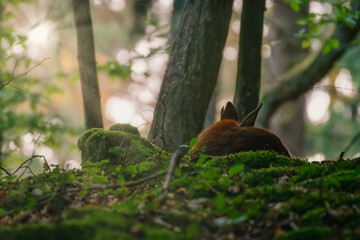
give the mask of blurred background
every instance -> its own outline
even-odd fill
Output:
[[[15,76],[12,83],[0,90],[2,122],[1,137],[1,165],[9,169],[16,169],[19,164],[34,154],[44,155],[50,164],[59,164],[64,167],[68,164],[79,165],[80,155],[75,143],[83,130],[84,122],[81,91],[78,69],[76,39],[71,1],[34,0],[32,1],[3,1],[0,8],[2,29],[1,42],[2,83]],[[169,51],[185,0],[91,0],[92,15],[104,127],[108,128],[115,123],[129,123],[138,128],[142,136],[146,138],[150,127],[157,96],[169,57]],[[330,73],[302,97],[293,103],[285,104],[272,119],[271,128],[286,144],[291,141],[288,148],[297,156],[313,160],[336,159],[360,130],[359,126],[360,118],[359,88],[360,80],[360,53],[358,45],[354,45],[334,66]],[[304,56],[320,49],[323,41],[331,32],[332,26],[324,26],[305,49],[296,33],[302,29],[293,18],[310,13],[323,14],[332,14],[333,6],[327,1],[313,1],[296,15],[288,4],[282,1],[267,1],[263,38],[262,94],[277,85],[282,74],[299,60],[299,56]],[[242,0],[234,0],[233,12],[217,85],[208,113],[206,126],[218,120],[221,107],[228,101],[233,99],[237,69],[238,46]],[[360,157],[360,140],[346,154],[346,158]],[[31,163],[41,171],[42,161],[38,160]]]

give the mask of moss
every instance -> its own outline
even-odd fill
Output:
[[[303,215],[301,220],[303,224],[310,225],[319,225],[322,223],[322,219],[325,215],[326,213],[326,209],[323,207],[317,207],[319,208],[315,208],[308,211]]]
[[[312,180],[314,181],[307,181],[303,183],[299,183],[303,186],[312,187],[318,186],[319,187],[333,188],[338,190],[339,191],[350,192],[354,192],[359,188],[360,182],[360,170],[344,170],[346,171],[341,171],[330,174],[324,177],[319,177],[315,179]]]
[[[279,183],[280,179],[284,177],[286,179],[295,174],[298,170],[298,168],[294,167],[279,167],[275,168],[263,168],[254,170],[244,173],[242,177],[243,177],[245,183],[252,187],[256,186],[271,185]]]
[[[1,229],[0,234],[0,239],[15,240],[19,239],[36,240],[43,240],[52,239],[56,240],[69,239],[85,240],[89,239],[93,239],[95,231],[93,226],[86,225],[74,223],[69,224],[65,224],[57,226],[52,225],[48,224],[33,224],[21,225],[17,227],[5,227]]]
[[[359,239],[359,211],[360,195],[358,189],[359,183],[359,159],[352,161],[337,161],[320,164],[311,164],[301,160],[283,157],[270,152],[251,152],[236,154],[225,157],[211,157],[205,162],[182,161],[180,167],[175,170],[175,174],[170,186],[170,193],[164,203],[160,204],[157,199],[161,192],[162,177],[127,189],[107,189],[103,191],[86,191],[88,184],[111,184],[143,176],[147,176],[167,167],[169,155],[155,147],[140,136],[122,131],[93,129],[84,133],[79,146],[91,146],[95,149],[83,149],[89,158],[93,157],[93,162],[87,161],[93,167],[85,167],[79,171],[42,174],[0,187],[0,211],[19,225],[0,227],[0,239],[104,239],[279,239]],[[97,161],[106,158],[110,159],[109,170],[118,169],[119,173],[116,177],[105,172],[101,168],[106,161]],[[44,191],[42,197],[32,194],[34,188]],[[82,205],[77,209],[67,210],[72,202],[76,206],[80,201]],[[68,191],[75,187],[84,187],[82,192]],[[22,212],[28,212],[33,217],[21,218]],[[241,166],[236,173],[230,174],[234,166]],[[56,197],[46,198],[52,194],[65,192]],[[42,219],[48,219],[49,224],[41,223]],[[35,220],[39,224],[25,224]],[[0,218],[0,224],[4,223],[4,218]]]
[[[105,170],[108,172],[114,170],[114,166],[120,166],[124,167],[132,166],[139,164],[136,168],[144,172],[148,172],[163,168],[167,165],[167,161],[169,158],[169,154],[159,148],[140,136],[138,133],[137,129],[127,124],[118,124],[111,127],[109,131],[102,129],[91,129],[87,131],[79,138],[78,145],[81,152],[82,161],[98,162],[105,159],[109,160]]]
[[[279,237],[275,238],[275,240],[307,240],[311,239],[322,240],[333,240],[338,239],[337,235],[330,229],[325,227],[321,227],[313,226],[315,227],[301,228],[297,230],[288,232],[279,236]]]
[[[250,151],[249,152],[245,152],[233,154],[227,156],[219,157],[211,157],[208,163],[215,167],[226,168],[226,169],[232,166],[239,164],[245,164],[245,170],[258,169],[262,168],[277,167],[298,166],[302,166],[310,164],[302,160],[290,158],[280,155],[276,154],[275,152],[267,151],[258,151],[254,152]]]
[[[140,133],[137,128],[129,124],[116,124],[112,126],[109,129],[109,131],[121,131],[129,133],[135,135],[140,136]]]

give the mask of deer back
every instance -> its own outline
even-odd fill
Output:
[[[236,110],[234,106],[231,102],[228,102],[225,108],[221,108],[221,120],[218,122],[210,126],[199,134],[197,143],[194,147],[194,149],[200,149],[204,146],[206,146],[205,153],[211,155],[217,156],[246,151],[271,150],[283,155],[290,157],[291,156],[288,150],[276,135],[264,129],[253,127],[258,113],[261,108],[261,104],[244,118],[243,120],[239,122],[239,118]]]

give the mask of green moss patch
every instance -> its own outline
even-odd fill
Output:
[[[219,157],[201,156],[196,162],[187,154],[176,169],[170,185],[170,192],[165,202],[161,204],[157,199],[161,192],[164,176],[158,177],[130,187],[102,188],[95,190],[94,186],[111,186],[145,177],[168,168],[170,156],[142,138],[134,131],[92,129],[84,133],[78,144],[84,157],[83,170],[63,171],[59,169],[19,181],[11,178],[3,178],[0,190],[0,239],[46,239],[116,239],[360,239],[360,191],[358,190],[360,174],[360,158],[347,161],[329,161],[322,164],[287,158],[268,151],[248,152]],[[120,153],[112,150],[117,146],[121,149]]]
[[[142,176],[147,173],[166,167],[170,155],[140,136],[138,130],[134,127],[128,124],[116,124],[108,130],[100,129],[91,129],[85,132],[80,138],[78,142],[78,146],[81,152],[82,162],[99,162],[103,160],[108,160],[108,162],[102,166],[107,173],[112,172],[116,167],[129,168],[130,175],[138,175],[138,177]],[[143,174],[136,174],[139,172],[143,172]]]

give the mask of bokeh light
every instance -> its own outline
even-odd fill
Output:
[[[57,38],[57,32],[54,23],[50,21],[47,21],[40,23],[32,28],[28,33],[28,37],[26,43],[29,57],[33,59],[39,60],[45,57],[48,57],[50,52],[54,50],[56,46]]]
[[[325,160],[325,155],[322,153],[318,153],[314,154],[310,156],[309,155],[306,159],[310,162],[319,162]]]
[[[107,118],[117,123],[129,123],[134,118],[135,114],[135,108],[134,104],[130,101],[125,99],[123,99],[117,96],[112,96],[106,101],[105,114],[106,118]]]
[[[226,47],[223,51],[223,56],[226,60],[231,61],[235,60],[236,58],[237,60],[237,50],[233,47],[230,46]]]
[[[327,92],[319,91],[315,91],[315,90],[306,95],[306,111],[309,121],[315,124],[325,123],[329,118],[330,116],[328,106],[329,108],[330,101],[330,97],[328,93]]]
[[[267,44],[266,44],[262,45],[262,47],[261,52],[263,57],[266,58],[270,58],[271,56],[272,51],[271,50],[271,46]]]
[[[346,69],[342,68],[337,76],[335,80],[335,86],[337,91],[341,94],[347,97],[354,97],[356,93],[356,91],[352,90],[355,88],[350,71]]]

